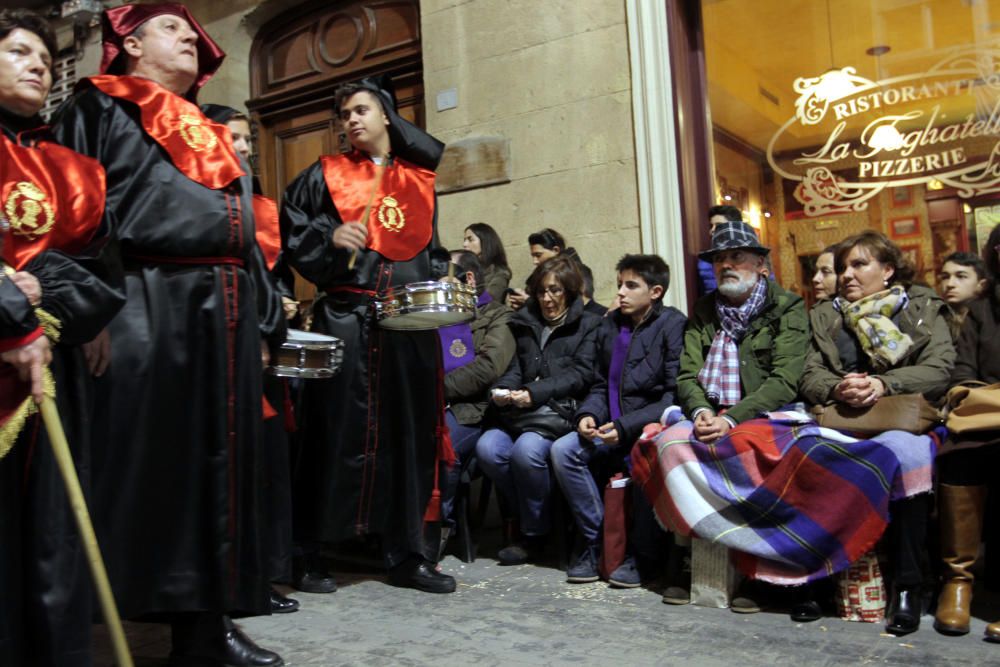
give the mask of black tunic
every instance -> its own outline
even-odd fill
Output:
[[[269,611],[266,569],[262,538],[260,423],[262,418],[260,341],[262,334],[279,343],[285,334],[280,300],[271,288],[254,234],[248,175],[217,191],[189,179],[175,167],[164,150],[143,130],[137,105],[108,96],[85,81],[57,117],[53,129],[63,144],[99,160],[108,172],[108,206],[114,213],[126,274],[127,304],[110,325],[112,352],[109,370],[98,384],[95,426],[94,484],[96,529],[104,546],[111,582],[124,618],[153,613],[202,610],[214,612],[261,613]],[[169,262],[175,258],[237,258],[242,264],[201,261],[191,264]]]
[[[10,453],[0,461],[0,588],[4,599],[0,609],[0,665],[65,665],[84,666],[90,664],[92,582],[86,559],[64,487],[45,431],[36,415],[27,422]],[[61,322],[60,342],[54,345],[51,369],[56,385],[56,402],[85,496],[89,494],[91,465],[90,412],[93,397],[91,377],[79,346],[99,333],[124,303],[121,268],[110,234],[108,215],[86,249],[73,256],[53,248],[37,255],[22,269],[38,278],[42,291],[41,308]],[[9,279],[0,278],[0,339],[22,338],[40,324],[27,299]],[[38,119],[25,120],[0,112],[0,130],[10,139],[25,146],[52,139],[45,130],[23,131],[42,122]]]
[[[369,295],[336,288],[376,291],[392,286],[431,279],[430,248],[436,244],[436,234],[426,248],[408,261],[391,262],[375,251],[360,251],[354,271],[347,268],[351,252],[333,247],[332,234],[343,223],[328,190],[319,161],[297,177],[284,194],[281,217],[284,260],[319,288],[312,330],[337,337],[344,342],[344,363],[341,372],[332,379],[306,381],[304,386],[301,447],[294,469],[294,520],[296,539],[305,542],[334,542],[369,533],[381,535],[389,566],[412,554],[431,558],[437,549],[425,545],[423,516],[433,488],[438,426],[438,338],[434,332],[393,332],[376,327]],[[406,168],[398,162],[389,169]]]

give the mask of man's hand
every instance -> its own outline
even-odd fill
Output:
[[[834,399],[853,407],[863,407],[873,405],[885,392],[885,384],[878,378],[869,377],[866,373],[848,373],[835,388],[833,394]]]
[[[110,335],[106,327],[92,340],[82,345],[82,348],[89,372],[95,377],[99,377],[103,375],[107,368],[110,360]]]
[[[578,434],[583,438],[589,441],[592,441],[594,437],[599,435],[596,428],[596,422],[594,418],[590,416],[585,416],[578,421],[577,430]]]
[[[333,243],[335,247],[355,251],[359,250],[365,247],[368,233],[367,227],[358,222],[349,222],[339,226],[333,233]]]
[[[710,444],[718,440],[726,434],[731,428],[730,422],[722,416],[717,416],[707,410],[698,414],[694,423],[694,433],[697,439],[703,443]]]
[[[13,365],[22,381],[27,381],[31,383],[31,394],[36,403],[41,403],[44,395],[43,370],[51,361],[51,348],[48,338],[43,335],[28,344],[0,354],[0,361]]]
[[[293,299],[282,295],[282,305],[284,314],[287,320],[293,319],[298,313],[299,303]]]
[[[261,350],[261,354],[262,366],[266,368],[270,365],[270,352],[269,347],[266,341],[261,340],[260,348]]]
[[[41,303],[42,295],[41,285],[36,277],[28,272],[21,271],[15,273],[10,276],[10,280],[24,293],[29,302],[33,306],[37,306]]]
[[[529,391],[521,389],[523,390],[516,390],[512,391],[510,396],[512,404],[516,407],[521,408],[530,408],[532,405],[532,401]]]

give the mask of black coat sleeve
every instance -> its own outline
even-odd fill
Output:
[[[334,206],[323,177],[321,162],[317,162],[301,173],[287,188],[282,201],[280,216],[280,224],[282,240],[282,254],[289,265],[297,270],[303,277],[317,285],[325,285],[341,281],[347,277],[351,251],[333,246],[333,233],[343,222]]]
[[[24,293],[12,282],[8,276],[0,272],[0,350],[13,349],[20,346],[19,341],[38,329],[39,323],[33,309]]]
[[[532,398],[532,405],[539,406],[553,399],[580,396],[591,384],[595,371],[597,334],[602,319],[585,313],[580,322],[579,341],[572,353],[572,361],[558,372],[531,382],[526,383],[524,388],[529,392]]]

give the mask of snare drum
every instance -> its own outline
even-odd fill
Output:
[[[290,329],[286,341],[279,350],[273,364],[266,369],[269,374],[284,377],[311,379],[329,378],[340,371],[343,360],[343,341],[334,337],[305,331]]]
[[[411,283],[393,288],[380,295],[375,302],[377,322],[382,328],[398,330],[425,330],[441,328],[469,321],[474,318],[477,301],[477,295],[472,287],[456,282],[427,282]]]

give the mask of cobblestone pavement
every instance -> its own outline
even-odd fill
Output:
[[[287,665],[334,666],[347,665],[472,665],[476,667],[538,665],[728,665],[773,667],[779,665],[1000,665],[1000,646],[981,641],[986,618],[1000,619],[1000,599],[979,593],[973,631],[965,637],[945,637],[932,630],[932,618],[925,615],[920,631],[901,639],[885,634],[881,624],[848,623],[832,617],[808,624],[793,624],[782,609],[753,615],[737,615],[728,610],[692,606],[674,607],[662,604],[659,593],[646,589],[614,590],[603,583],[568,585],[559,570],[544,566],[501,567],[490,557],[466,565],[449,555],[442,566],[459,579],[459,589],[452,595],[432,595],[388,586],[379,575],[337,572],[340,589],[333,595],[295,594],[303,606],[297,613],[241,620],[246,633],[261,645],[281,653]],[[140,667],[161,667],[169,650],[169,632],[161,625],[127,624],[130,645]],[[96,628],[99,666],[112,664],[103,627]]]

